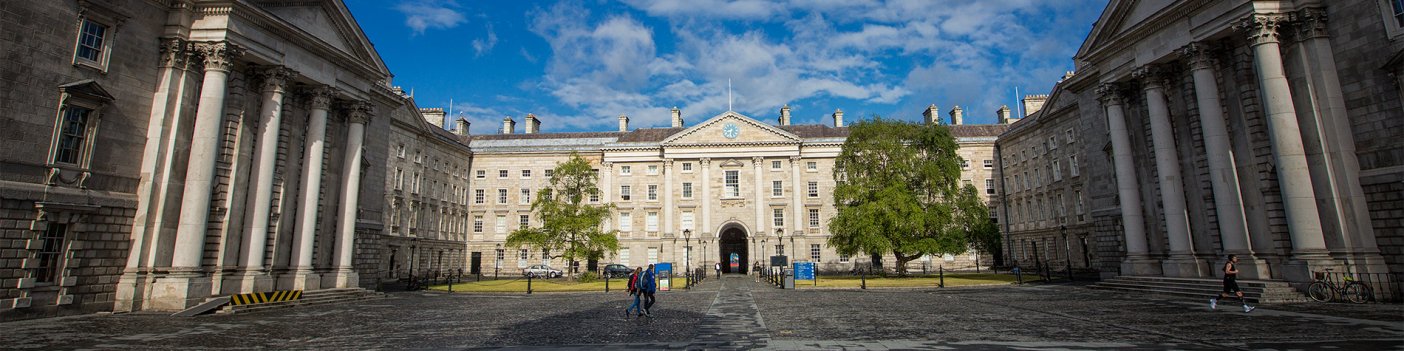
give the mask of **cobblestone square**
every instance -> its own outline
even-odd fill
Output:
[[[950,288],[846,290],[778,290],[739,275],[710,280],[689,291],[660,292],[651,318],[626,317],[622,311],[628,301],[624,293],[571,293],[520,295],[483,295],[407,292],[368,302],[310,306],[255,313],[178,318],[155,314],[94,315],[4,323],[0,341],[4,349],[342,349],[753,349],[1163,349],[1404,350],[1404,305],[1293,304],[1265,305],[1246,315],[1230,301],[1211,311],[1204,301],[1135,294],[1108,293],[1074,285],[1038,285]]]

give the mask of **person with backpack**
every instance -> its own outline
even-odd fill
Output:
[[[630,313],[632,311],[638,312],[641,317],[643,309],[640,306],[641,295],[637,285],[642,275],[641,273],[642,269],[641,267],[637,267],[634,271],[630,273],[627,291],[633,298],[633,303],[624,311],[626,318]]]
[[[651,308],[655,302],[655,297],[654,295],[657,289],[657,283],[654,271],[654,265],[650,264],[647,269],[643,273],[638,283],[639,288],[639,292],[643,297],[644,302],[642,314],[651,317]]]

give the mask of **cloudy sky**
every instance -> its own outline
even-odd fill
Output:
[[[436,0],[349,0],[345,1],[395,76],[393,84],[413,92],[419,107],[445,107],[473,122],[472,133],[493,133],[506,115],[518,120],[530,112],[542,119],[544,132],[614,130],[620,114],[630,115],[632,127],[667,127],[671,107],[679,107],[690,125],[728,110],[728,79],[733,110],[772,123],[782,105],[790,105],[795,123],[825,123],[836,108],[844,110],[847,119],[874,116],[918,121],[925,106],[935,104],[945,112],[957,104],[965,110],[965,123],[993,123],[999,105],[1015,106],[1015,88],[1022,94],[1045,93],[1073,66],[1071,58],[1108,0],[911,0],[905,1],[825,0],[754,1],[714,0],[593,0],[560,2]]]

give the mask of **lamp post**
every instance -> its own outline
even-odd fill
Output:
[[[784,232],[783,228],[777,228],[776,230],[777,240],[778,244],[784,246]],[[785,268],[783,265],[780,267],[779,278],[783,280],[785,276]],[[781,250],[777,250],[776,255],[785,256],[783,249]],[[788,265],[789,257],[785,257],[786,262],[784,262]]]
[[[1071,270],[1070,247],[1070,243],[1067,239],[1066,230],[1066,225],[1060,225],[1060,234],[1065,245],[1065,266],[1068,275],[1069,281],[1072,281],[1073,275]]]
[[[686,228],[683,232],[685,239],[685,266],[687,281],[685,288],[690,289],[694,279],[690,267],[691,250],[690,241],[691,230]]]
[[[497,243],[496,246],[496,253],[494,265],[494,280],[498,279],[500,271],[500,266],[503,260],[504,254],[504,250],[501,243]]]
[[[795,256],[796,249],[795,240],[796,237],[802,234],[801,230],[796,229],[794,233],[793,232],[790,238],[790,249],[791,257]]]

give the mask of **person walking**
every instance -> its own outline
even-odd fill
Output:
[[[651,308],[655,302],[655,293],[657,288],[657,284],[654,269],[654,265],[650,264],[646,270],[642,272],[641,277],[638,283],[640,293],[643,297],[644,302],[642,314],[651,317]]]
[[[1242,291],[1236,282],[1236,277],[1238,273],[1236,266],[1238,259],[1236,255],[1229,255],[1228,259],[1223,268],[1224,277],[1223,280],[1223,291],[1215,297],[1210,299],[1210,307],[1212,311],[1217,308],[1218,299],[1232,296],[1236,296],[1242,304],[1244,313],[1250,312],[1256,308],[1247,304]]]
[[[632,311],[642,314],[642,309],[640,306],[641,295],[637,285],[641,276],[642,268],[640,267],[636,267],[629,277],[629,281],[627,291],[633,299],[632,305],[626,308],[625,313],[626,319]]]

